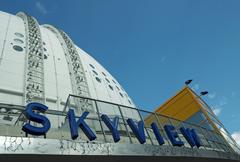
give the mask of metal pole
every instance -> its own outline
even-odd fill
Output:
[[[148,128],[144,126],[145,129],[150,140],[152,145],[154,145],[154,144],[149,133],[147,129]],[[144,122],[143,117],[141,115],[139,110],[137,109],[136,109],[142,121]]]
[[[126,131],[127,134],[130,140],[130,143],[133,143],[131,137],[131,136],[128,130],[127,125],[122,112],[120,106],[118,105],[119,110],[124,123],[124,124]]]
[[[104,137],[104,141],[107,142],[107,141],[104,129],[103,128],[102,121],[101,121],[99,109],[96,101],[94,100],[95,105],[96,107],[98,118],[98,119],[100,123],[101,130]]]
[[[161,124],[157,114],[156,113],[155,111],[154,113],[155,117],[157,120],[157,122],[162,129],[165,136],[166,138],[167,136],[166,132],[165,132],[163,127],[162,124]],[[171,144],[168,139],[167,137],[165,140],[167,139],[168,144],[171,145]]]

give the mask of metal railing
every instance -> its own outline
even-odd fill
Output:
[[[100,117],[102,114],[106,114],[111,120],[116,116],[120,117],[118,130],[119,130],[121,140],[118,143],[139,143],[136,137],[127,123],[127,119],[130,118],[137,122],[141,120],[144,121],[144,129],[146,137],[146,144],[153,145],[159,145],[157,140],[150,125],[154,121],[158,126],[159,130],[165,141],[164,145],[172,145],[163,128],[164,125],[169,124],[174,126],[179,136],[179,139],[184,142],[184,147],[191,147],[182,134],[179,129],[180,127],[191,128],[195,129],[203,145],[198,149],[222,151],[226,152],[239,153],[239,148],[233,149],[232,145],[236,145],[230,141],[227,143],[222,134],[219,134],[213,130],[199,126],[198,123],[190,123],[182,121],[149,111],[127,106],[100,100],[72,95],[69,95],[64,108],[63,111],[52,110],[50,106],[49,110],[44,114],[51,121],[51,129],[47,132],[46,137],[42,136],[34,136],[28,135],[29,137],[38,138],[44,138],[66,140],[71,140],[71,137],[69,125],[67,117],[67,113],[69,109],[77,109],[75,102],[77,98],[81,98],[81,102],[85,102],[77,105],[84,105],[79,109],[88,111],[89,113],[85,121],[97,136],[97,139],[93,142],[106,143],[112,143],[114,142],[110,131]],[[24,111],[26,109],[22,106],[15,106],[0,104],[0,136],[12,136],[23,137],[27,135],[21,129],[23,124],[27,122],[26,118],[18,118]],[[75,140],[85,142],[89,140],[84,134],[80,128],[79,131],[79,137]],[[79,118],[82,114],[75,112],[76,118]]]

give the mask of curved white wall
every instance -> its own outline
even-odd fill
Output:
[[[24,22],[20,17],[2,12],[0,12],[0,89],[0,103],[14,104],[19,105],[25,105],[23,97],[24,93],[25,78],[24,73],[26,62],[25,58],[26,52],[26,35]],[[40,30],[43,44],[45,57],[44,62],[44,84],[45,88],[46,104],[50,109],[61,110],[69,94],[73,94],[71,81],[68,66],[63,48],[55,33],[43,26],[40,26]],[[117,81],[108,71],[93,58],[80,48],[76,46],[79,55],[82,63],[89,91],[90,97],[95,99],[102,100],[132,107],[136,107],[135,106],[130,98]],[[23,51],[18,51],[12,48],[15,45],[22,47]],[[17,36],[16,33],[21,33],[24,37]],[[22,43],[13,39],[19,39],[23,41]]]

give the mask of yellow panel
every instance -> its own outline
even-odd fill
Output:
[[[161,106],[156,110],[157,113],[165,115],[179,120],[183,121],[187,119],[193,115],[195,113],[200,110],[200,106],[199,105],[194,98],[195,97],[194,95],[188,87],[185,87],[179,92],[169,100]]]
[[[188,87],[186,86],[174,96],[167,101],[155,111],[158,114],[166,116],[182,121],[184,121],[190,117],[201,109],[200,105],[197,102],[196,97]],[[154,119],[153,116],[149,115],[145,120],[146,123],[150,124],[153,120]],[[166,119],[160,118],[159,117],[159,121],[164,125],[164,124],[168,124],[168,122]]]

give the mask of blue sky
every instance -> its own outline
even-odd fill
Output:
[[[150,110],[153,110],[178,91],[184,85],[184,81],[188,79],[194,79],[191,86],[198,92],[205,90],[209,91],[209,95],[204,97],[208,104],[212,107],[228,130],[232,133],[240,135],[240,93],[240,77],[239,73],[240,67],[240,1],[236,0],[203,0],[199,1],[187,0],[123,0],[119,1],[115,0],[72,0],[67,1],[55,0],[36,1],[28,0],[23,1],[13,0],[0,0],[0,10],[14,14],[20,11],[24,11],[37,18],[40,24],[48,23],[62,29],[69,34],[75,43],[84,50],[88,52],[113,74],[123,86],[139,107]]]

